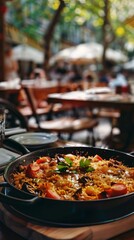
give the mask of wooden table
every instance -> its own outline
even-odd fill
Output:
[[[40,90],[38,91],[44,90],[44,91],[48,89],[48,90],[52,88],[56,91],[54,92],[66,92],[70,91],[75,90],[79,87],[79,84],[77,83],[67,83],[61,82],[56,80],[46,81],[42,79],[30,79],[32,80],[28,79],[30,80],[22,80],[21,82],[21,86],[25,88],[30,88],[30,87],[36,90]]]
[[[7,92],[10,93],[14,93],[18,92],[21,88],[21,85],[18,83],[16,82],[18,81],[14,82],[10,81],[12,82],[8,81],[10,82],[6,81],[3,81],[5,82],[0,82],[0,93],[4,93],[3,94]]]
[[[100,107],[107,108],[113,108],[125,111],[133,111],[134,109],[134,96],[126,94],[127,95],[121,95],[112,93],[102,94],[89,94],[85,92],[87,91],[71,91],[73,92],[59,94],[61,93],[50,94],[48,97],[48,101],[51,103],[61,103],[66,104],[70,103],[73,105],[78,106],[80,105],[84,107],[95,108],[102,108]]]
[[[120,125],[119,125],[124,141],[123,139],[124,144],[123,145],[122,150],[126,151],[127,150],[132,139],[134,135],[133,127],[134,125],[134,96],[129,94],[121,95],[112,93],[102,94],[88,94],[88,92],[84,91],[75,91],[68,93],[56,94],[52,94],[48,95],[48,102],[53,104],[57,103],[61,103],[65,105],[68,104],[73,104],[71,105],[76,107],[80,106],[83,107],[87,107],[91,109],[97,108],[98,109],[103,108],[114,109],[118,109],[121,113],[120,122],[119,120]]]
[[[14,85],[16,86],[8,84],[8,82],[5,82],[5,85],[1,86],[0,84],[0,97],[8,100],[12,102],[11,103],[17,104],[18,95],[19,95],[21,89],[21,85]]]

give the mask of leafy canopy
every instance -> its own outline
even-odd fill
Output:
[[[14,0],[7,3],[10,15],[8,15],[7,20],[16,27],[37,41],[41,42],[48,25],[51,20],[54,13],[57,9],[59,5],[59,0]],[[64,0],[66,5],[60,19],[59,28],[62,32],[63,28],[63,22],[67,31],[70,25],[76,25],[80,27],[86,26],[90,26],[94,32],[97,40],[101,42],[102,36],[102,31],[101,31],[104,21],[104,0],[71,0]],[[113,30],[118,39],[124,38],[124,42],[129,40],[130,41],[134,41],[134,31],[128,26],[123,23],[127,17],[132,15],[133,7],[133,1],[129,0],[122,0],[120,3],[120,0],[109,0],[110,4],[109,16],[109,20]]]

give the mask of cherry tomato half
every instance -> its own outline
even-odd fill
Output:
[[[55,191],[51,189],[47,189],[46,192],[46,197],[56,199],[60,199],[60,197]]]
[[[93,159],[95,162],[104,160],[100,157],[100,156],[96,154]]]
[[[46,156],[42,157],[36,160],[37,165],[38,164],[50,161],[50,157]]]

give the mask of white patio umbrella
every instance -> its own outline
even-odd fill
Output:
[[[37,63],[43,63],[44,56],[43,52],[27,45],[19,45],[13,48],[13,54],[15,59],[18,60],[29,61],[33,61]]]
[[[124,69],[133,70],[134,72],[134,59],[132,59],[132,60],[124,64],[123,67]]]
[[[64,49],[59,52],[54,56],[50,59],[50,64],[52,64],[60,60],[64,60],[69,61],[75,63],[89,63],[100,62],[102,57],[103,50],[103,46],[101,44],[95,43],[86,43],[78,45],[77,46]],[[123,62],[127,61],[127,58],[122,52],[114,50],[109,48],[106,52],[106,58],[115,62]]]

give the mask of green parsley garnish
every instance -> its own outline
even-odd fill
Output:
[[[67,162],[70,167],[71,167],[73,163],[71,159],[69,157],[65,157],[66,164]]]
[[[63,161],[59,162],[57,168],[58,166],[58,171],[61,172],[67,172],[65,171],[70,170],[70,166],[71,168],[73,163],[72,160],[70,158],[66,157],[63,159],[66,161]]]
[[[81,159],[80,162],[80,168],[86,172],[91,172],[95,170],[90,164],[91,164],[91,160],[87,159]]]

